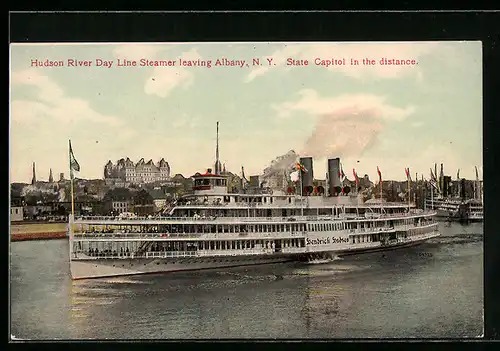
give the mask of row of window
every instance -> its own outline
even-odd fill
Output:
[[[155,252],[162,251],[185,251],[208,250],[235,250],[260,248],[271,249],[292,248],[305,247],[305,239],[284,239],[282,240],[237,240],[215,241],[204,241],[160,242],[151,244],[147,251]],[[74,252],[82,251],[86,252],[90,250],[95,251],[96,249],[102,252],[106,250],[120,252],[137,252],[139,249],[144,248],[143,244],[135,242],[75,242],[73,248]]]

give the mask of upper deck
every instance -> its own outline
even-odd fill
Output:
[[[126,219],[110,216],[80,216],[74,219],[74,224],[106,225],[155,225],[170,224],[174,225],[183,224],[231,224],[240,223],[245,224],[252,223],[256,224],[263,223],[306,223],[316,221],[381,221],[399,219],[409,219],[435,216],[437,212],[433,211],[414,210],[404,213],[375,214],[367,213],[361,216],[354,214],[322,215],[314,216],[267,217],[149,217],[139,217],[130,219]]]

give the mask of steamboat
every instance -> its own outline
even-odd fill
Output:
[[[295,174],[300,180],[299,192],[279,188],[235,193],[229,191],[227,176],[222,172],[219,159],[218,122],[215,170],[209,169],[203,174],[198,173],[193,176],[194,183],[191,194],[180,197],[171,205],[154,217],[120,216],[113,217],[81,216],[75,218],[73,209],[68,224],[70,268],[72,279],[83,279],[181,271],[211,269],[330,258],[345,255],[405,247],[418,244],[439,235],[435,212],[416,209],[412,204],[391,203],[383,202],[382,195],[377,203],[363,202],[361,194],[352,195],[342,186],[340,158],[328,159],[326,189],[321,186],[313,187],[313,162],[311,157],[299,158]],[[80,168],[74,157],[70,143],[70,174]]]
[[[436,217],[450,220],[454,220],[462,222],[478,222],[483,221],[483,197],[482,182],[479,180],[477,166],[476,169],[476,179],[473,185],[473,198],[467,199],[465,193],[465,180],[460,180],[457,172],[457,192],[454,197],[449,190],[450,177],[443,176],[443,164],[441,164],[441,173],[438,181],[431,170],[431,179],[430,198],[425,200],[424,209],[436,210]]]
[[[84,279],[152,273],[209,269],[317,259],[374,251],[400,248],[418,244],[439,235],[434,211],[419,210],[407,205],[383,202],[365,203],[357,196],[348,196],[336,191],[339,187],[339,158],[329,160],[329,179],[331,191],[327,194],[319,189],[310,193],[298,195],[278,191],[248,194],[228,192],[226,176],[208,169],[204,174],[195,174],[192,194],[181,197],[166,210],[164,214],[153,217],[69,217],[70,266],[72,279]]]

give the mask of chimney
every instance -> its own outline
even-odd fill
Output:
[[[313,186],[314,175],[313,172],[313,161],[312,157],[301,157],[299,162],[304,166],[307,171],[305,172],[301,171],[302,183],[303,191],[303,195],[310,195],[311,192],[312,194]]]
[[[59,179],[60,181],[64,181],[64,173],[60,173],[60,178]]]
[[[48,183],[53,183],[53,177],[52,170],[50,167],[49,177],[48,181],[50,182]]]
[[[336,158],[334,159],[328,159],[328,179],[329,183],[328,186],[329,192],[328,196],[334,196],[334,194],[339,194],[340,192],[341,185],[339,173],[340,171],[340,158]]]

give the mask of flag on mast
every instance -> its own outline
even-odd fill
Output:
[[[304,164],[303,166],[300,162],[297,162],[296,165],[296,169],[301,171],[303,172],[307,172],[309,171],[305,168]]]
[[[338,174],[341,181],[345,180],[346,177],[344,172],[343,169],[341,162],[340,164],[340,168]]]
[[[75,157],[72,148],[71,142],[69,139],[69,147],[70,165],[70,176],[72,180],[74,176],[74,171],[77,172],[81,171],[80,170],[80,166]]]
[[[379,177],[379,181],[382,182],[382,178],[381,171],[380,172],[378,165],[377,168],[377,172]]]
[[[355,179],[356,185],[359,185],[359,179],[357,174],[354,168],[353,169],[353,175]]]
[[[405,172],[406,174],[407,180],[411,181],[411,177],[410,170],[409,168],[405,168]]]
[[[430,178],[430,183],[432,186],[433,187],[437,190],[439,190],[436,177],[435,176],[433,172],[432,168],[430,168],[430,174],[431,180]]]

